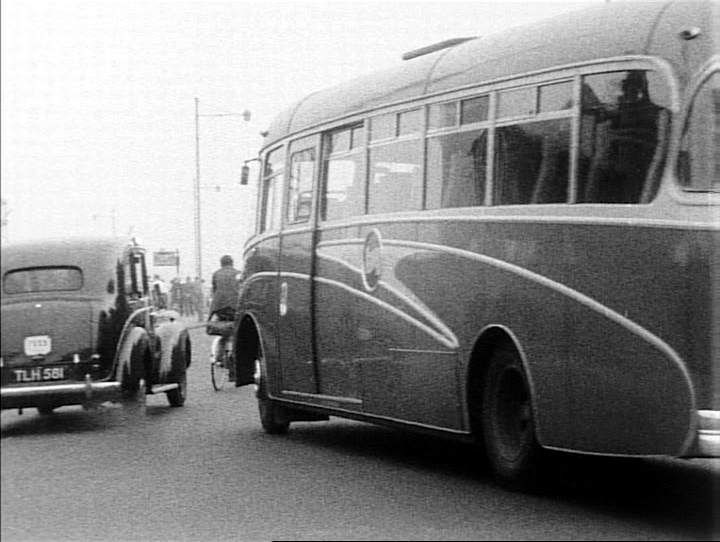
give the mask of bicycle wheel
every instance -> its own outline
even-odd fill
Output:
[[[220,391],[228,379],[228,369],[226,366],[226,351],[224,341],[221,337],[216,337],[213,342],[210,367],[211,371],[211,379],[212,385],[215,391]]]

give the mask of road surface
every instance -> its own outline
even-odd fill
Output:
[[[200,329],[192,332],[193,361],[189,374],[189,398],[184,408],[170,408],[164,396],[149,396],[145,414],[138,419],[112,403],[93,412],[67,406],[43,417],[34,410],[2,412],[2,453],[1,534],[3,541],[170,540],[358,540],[608,539],[642,540],[717,539],[720,479],[719,460],[652,460],[636,464],[598,459],[571,461],[549,490],[533,495],[508,491],[494,483],[471,446],[335,418],[327,422],[293,424],[287,436],[266,436],[260,427],[252,388],[227,388],[215,393],[210,386],[207,357],[210,342]]]

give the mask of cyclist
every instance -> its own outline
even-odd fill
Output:
[[[209,325],[208,333],[214,335],[220,335],[220,339],[215,341],[213,345],[215,360],[221,359],[220,366],[228,370],[228,380],[235,381],[235,367],[230,358],[232,349],[231,337],[232,333],[232,323],[235,317],[235,310],[238,298],[238,293],[241,276],[239,271],[235,269],[232,257],[228,255],[223,255],[220,260],[221,268],[214,272],[212,276],[212,300],[209,313],[208,322],[219,321],[221,325]],[[214,365],[213,370],[219,367]]]
[[[210,315],[216,315],[218,320],[223,321],[233,321],[235,316],[235,312],[238,296],[240,273],[234,266],[233,258],[229,255],[223,255],[220,260],[221,268],[214,272],[212,276],[212,302],[210,310]]]

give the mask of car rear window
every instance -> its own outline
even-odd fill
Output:
[[[83,279],[81,270],[76,267],[58,267],[45,267],[18,269],[7,272],[3,278],[3,291],[7,294],[13,294],[56,291],[69,291],[82,289]]]

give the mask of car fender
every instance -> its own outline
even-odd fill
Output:
[[[145,355],[149,348],[149,338],[146,330],[141,327],[133,327],[124,335],[121,343],[118,347],[117,364],[116,376],[118,381],[122,381],[123,370],[126,366],[130,375],[139,374],[146,378],[144,362],[145,362]]]
[[[165,381],[167,377],[173,370],[174,353],[177,348],[184,348],[184,342],[188,336],[186,327],[181,323],[174,321],[162,323],[157,326],[155,332],[159,341],[160,353],[159,373],[161,380]],[[185,368],[176,367],[177,371],[182,371],[190,365],[188,360]]]

